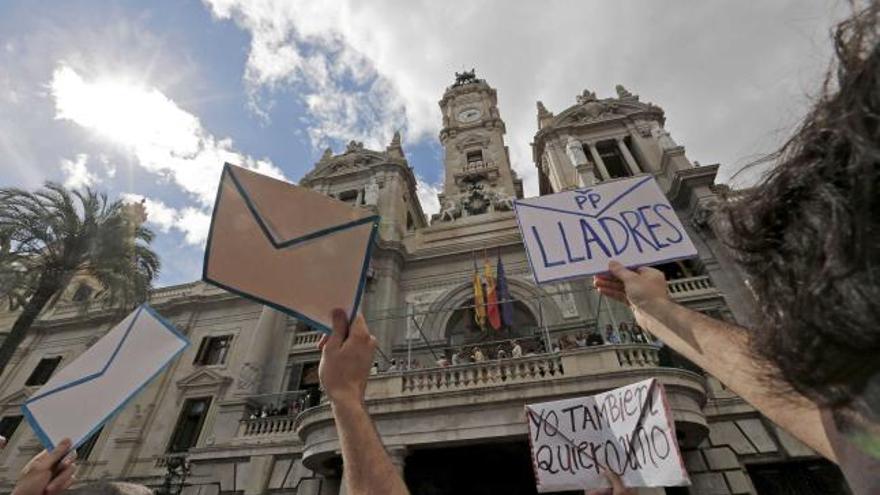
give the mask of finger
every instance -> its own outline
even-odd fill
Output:
[[[325,334],[326,335],[322,335],[318,343],[317,342],[317,347],[318,351],[322,351],[324,347],[325,346],[329,336]]]
[[[349,335],[353,337],[364,339],[368,339],[371,335],[368,328],[364,318],[362,314],[358,314],[352,324],[350,330]]]
[[[599,288],[597,289],[600,294],[618,301],[624,303],[628,303],[626,296],[624,292],[606,288]]]
[[[616,280],[598,280],[594,282],[594,287],[598,288],[602,287],[603,288],[607,288],[615,290],[624,291],[626,286],[621,282]]]
[[[62,471],[51,480],[44,490],[44,495],[54,495],[61,492],[72,483],[76,469],[76,464],[70,464]]]
[[[628,269],[620,263],[613,260],[609,262],[609,269],[612,274],[621,281],[625,283],[629,281],[634,279],[637,275],[637,273],[633,271]]]
[[[344,310],[337,308],[331,312],[332,326],[332,331],[324,346],[325,349],[335,349],[339,348],[348,336],[349,330],[348,320]]]
[[[66,456],[71,446],[71,439],[65,438],[58,444],[55,447],[52,451],[48,453],[42,458],[42,462],[45,467],[49,467],[53,466]]]
[[[611,470],[605,469],[602,473],[608,480],[611,485],[612,489],[612,493],[615,495],[626,495],[628,491],[619,476]]]

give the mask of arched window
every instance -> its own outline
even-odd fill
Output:
[[[448,343],[452,345],[459,345],[485,341],[505,339],[520,337],[530,337],[538,332],[538,323],[531,311],[525,304],[519,301],[513,301],[513,324],[509,327],[504,327],[500,330],[495,330],[487,322],[483,330],[476,324],[474,313],[474,299],[470,298],[461,304],[459,308],[455,310],[447,322],[444,334]]]

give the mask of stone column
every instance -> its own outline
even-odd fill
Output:
[[[386,450],[392,463],[398,471],[402,478],[404,475],[405,461],[408,454],[408,450],[406,446],[395,446],[391,447],[387,447]]]
[[[249,463],[248,476],[244,484],[244,495],[260,495],[265,493],[274,465],[274,455],[259,455],[251,456]]]
[[[578,187],[586,187],[591,186],[596,183],[595,173],[592,166],[589,162],[583,150],[583,144],[572,137],[569,137],[566,146],[566,150],[569,158],[577,172]]]
[[[595,185],[598,181],[595,174],[594,170],[591,164],[586,163],[576,167],[578,173],[579,187],[589,187]]]
[[[283,340],[287,319],[287,315],[264,305],[256,325],[250,336],[250,344],[243,356],[243,361],[237,377],[235,386],[237,395],[248,395],[277,392],[277,387],[273,386],[272,380],[266,378],[274,378],[276,370],[268,369],[267,363],[279,363],[284,360],[274,354]],[[281,363],[281,370],[286,363]]]
[[[627,146],[622,137],[619,137],[615,139],[618,147],[625,160],[627,166],[632,174],[632,175],[636,175],[641,172],[637,163]]]
[[[591,141],[588,144],[590,154],[596,166],[599,170],[603,179],[606,180],[610,178],[610,177],[604,163],[595,146],[595,143]]]

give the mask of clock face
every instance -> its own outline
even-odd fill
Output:
[[[460,122],[466,123],[473,122],[479,119],[482,114],[480,110],[475,108],[470,108],[460,111],[457,117]]]

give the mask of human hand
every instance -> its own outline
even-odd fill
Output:
[[[608,480],[612,487],[591,491],[585,491],[585,495],[636,495],[636,491],[626,487],[618,475],[612,471],[603,469],[602,473]]]
[[[322,353],[319,369],[319,379],[332,404],[356,405],[363,403],[366,385],[376,346],[376,340],[369,332],[363,316],[359,314],[349,328],[346,313],[340,309],[335,309],[332,314],[333,326],[331,335],[322,337],[318,345]]]
[[[11,495],[55,495],[62,492],[71,486],[75,480],[74,475],[76,470],[75,457],[75,451],[68,455],[72,442],[68,439],[64,439],[50,452],[44,450],[32,458],[22,470],[18,480]]]
[[[649,267],[640,267],[635,270],[630,270],[618,262],[612,260],[609,264],[610,274],[601,274],[594,276],[593,285],[601,294],[629,305],[633,311],[639,324],[645,326],[644,317],[651,313],[656,305],[671,301],[668,291],[665,276],[662,271]]]

